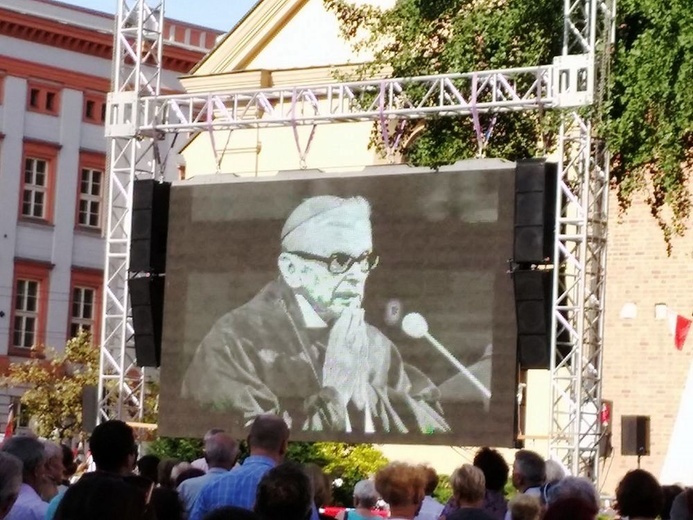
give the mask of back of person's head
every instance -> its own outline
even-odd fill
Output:
[[[312,498],[310,481],[300,464],[293,462],[285,462],[273,468],[265,474],[258,485],[254,512],[263,520],[305,520],[310,517]]]
[[[155,518],[163,520],[183,520],[185,511],[183,505],[176,490],[163,487],[155,487],[151,493],[150,506],[153,509]]]
[[[674,498],[669,515],[671,520],[693,520],[693,488],[688,488]]]
[[[261,451],[266,453],[283,456],[286,449],[289,437],[289,429],[286,423],[281,417],[271,414],[264,414],[256,417],[251,426],[248,438],[248,443],[251,455],[255,452]]]
[[[425,494],[429,496],[433,494],[437,487],[439,481],[437,472],[431,466],[423,465],[422,469],[426,478]]]
[[[473,465],[481,469],[484,474],[486,485],[486,489],[497,491],[503,490],[508,479],[509,467],[502,455],[496,450],[487,447],[483,447],[477,452],[473,460]]]
[[[76,483],[69,487],[61,500],[54,516],[54,520],[124,520],[122,519],[137,520],[144,518],[146,511],[146,493],[135,486],[127,483],[120,477],[113,473],[98,472],[85,475]]]
[[[175,480],[175,487],[177,488],[183,482],[190,479],[199,477],[205,475],[205,471],[199,468],[194,467],[190,467],[179,474]]]
[[[211,428],[204,434],[203,438],[203,442],[205,442],[210,438],[215,435],[219,433],[225,433],[225,430],[221,428]]]
[[[557,482],[570,475],[569,474],[566,468],[559,461],[552,459],[548,459],[545,461],[546,477],[546,483],[552,483]]]
[[[664,497],[664,504],[662,509],[660,513],[660,518],[663,520],[670,520],[670,514],[673,503],[676,497],[684,491],[683,487],[679,485],[663,485],[662,489]]]
[[[617,508],[621,516],[634,517],[654,518],[658,516],[664,504],[664,495],[661,486],[653,475],[644,470],[638,469],[628,472],[619,483],[616,490],[616,498]]]
[[[76,473],[77,468],[77,464],[76,464],[73,450],[68,446],[64,444],[61,444],[62,456],[63,458],[64,476],[68,478],[72,476]]]
[[[465,464],[458,468],[454,471],[450,478],[450,482],[454,496],[461,504],[474,505],[480,503],[484,497],[486,488],[484,475],[481,469],[471,464]]]
[[[370,509],[375,507],[380,497],[379,493],[376,489],[374,481],[370,480],[360,480],[354,487],[353,494],[355,506]]]
[[[14,455],[6,452],[0,451],[0,519],[5,518],[5,516],[11,509],[18,495],[22,480],[22,462]]]
[[[422,501],[425,495],[426,477],[420,466],[416,466],[401,462],[393,462],[384,467],[377,472],[375,478],[375,485],[376,489],[382,498],[389,504],[396,507],[403,507],[418,504]]]
[[[568,476],[554,483],[547,492],[547,503],[550,504],[559,500],[570,498],[578,498],[582,500],[586,503],[592,505],[595,513],[599,510],[599,495],[592,481],[584,477],[576,477]]]
[[[2,445],[1,451],[11,454],[20,460],[22,464],[22,478],[23,482],[31,485],[37,484],[44,474],[45,455],[44,446],[42,442],[32,437],[26,436],[14,436],[4,441]]]
[[[308,476],[310,480],[314,504],[319,507],[331,504],[332,499],[331,484],[329,477],[325,473],[320,466],[314,463],[308,463],[303,466],[304,471]]]
[[[541,486],[546,480],[546,465],[544,460],[538,453],[528,450],[519,450],[515,455],[515,459],[513,475],[513,479],[514,483],[518,483],[525,488]]]
[[[512,520],[538,520],[541,516],[541,505],[540,501],[537,497],[521,493],[517,493],[508,503],[508,508]]]
[[[591,504],[579,498],[565,498],[557,501],[549,505],[544,513],[543,520],[595,520],[597,514]]]
[[[181,461],[177,459],[170,458],[160,460],[157,470],[158,472],[158,477],[157,477],[159,485],[168,488],[173,488],[174,482],[172,479],[172,473],[174,469]]]
[[[159,457],[153,454],[148,454],[141,457],[136,463],[138,471],[140,475],[149,479],[154,483],[158,483],[158,466],[160,461]]]
[[[208,464],[209,468],[220,468],[230,470],[235,464],[238,454],[238,446],[235,440],[229,435],[223,432],[219,432],[210,436],[205,442],[204,448],[205,458]]]
[[[257,520],[259,517],[252,511],[243,508],[232,506],[225,506],[213,510],[205,515],[201,520]]]
[[[94,429],[89,441],[89,446],[95,465],[98,470],[116,473],[127,473],[133,469],[137,448],[133,429],[123,421],[117,420],[110,420],[99,424]]]

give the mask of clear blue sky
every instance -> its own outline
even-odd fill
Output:
[[[224,31],[228,31],[247,13],[258,0],[165,0],[165,13],[166,17],[172,18]],[[115,14],[120,0],[59,0],[63,2],[104,12]]]

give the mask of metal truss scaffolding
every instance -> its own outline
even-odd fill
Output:
[[[564,1],[564,53],[545,66],[394,79],[383,79],[318,85],[195,94],[160,95],[164,0],[119,0],[113,86],[108,105],[107,135],[111,140],[109,216],[107,234],[106,283],[101,356],[99,418],[141,419],[144,374],[134,366],[127,285],[132,195],[132,185],[135,178],[155,176],[162,165],[157,164],[168,134],[208,131],[353,122],[473,116],[478,113],[559,110],[562,116],[558,145],[560,178],[557,201],[551,370],[551,412],[550,451],[576,474],[587,474],[596,479],[601,379],[601,359],[608,189],[608,156],[603,143],[595,138],[594,123],[584,108],[602,103],[611,42],[615,0]],[[563,355],[557,356],[557,342]]]
[[[144,401],[144,372],[135,365],[132,322],[128,294],[128,275],[133,182],[137,177],[151,178],[156,175],[158,166],[155,160],[157,141],[139,131],[128,135],[115,133],[107,125],[107,134],[110,138],[109,163],[109,198],[106,237],[105,287],[102,323],[99,385],[98,390],[99,402],[98,421],[114,418],[126,420],[141,420]],[[163,1],[121,0],[118,7],[114,48],[112,91],[109,95],[108,119],[127,118],[136,129],[143,121],[141,112],[136,110],[123,114],[114,114],[120,107],[109,100],[127,97],[133,101],[133,107],[144,96],[156,96],[160,93],[162,65],[162,34],[164,10]]]

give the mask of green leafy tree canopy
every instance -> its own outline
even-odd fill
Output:
[[[644,194],[670,248],[672,237],[684,233],[691,209],[688,178],[693,162],[693,88],[693,11],[690,0],[618,0],[615,53],[605,102],[593,107],[596,137],[605,138],[612,156],[611,173],[622,211],[629,207],[636,192]],[[370,50],[375,60],[360,69],[365,78],[382,71],[393,77],[403,77],[550,64],[553,57],[561,54],[563,39],[563,5],[551,0],[399,0],[389,9],[355,5],[350,0],[324,0],[326,7],[338,16],[343,34],[357,50]],[[471,117],[431,119],[408,130],[400,144],[401,150],[412,164],[435,167],[475,156],[480,151]],[[554,147],[558,112],[499,114],[481,117],[481,126],[490,136],[485,155],[513,160],[543,154]],[[601,41],[599,51],[610,52]],[[379,142],[376,129],[373,144]],[[416,139],[406,139],[416,131]]]
[[[0,381],[0,385],[6,387],[25,387],[26,391],[21,398],[21,404],[29,409],[36,422],[36,432],[39,436],[60,440],[77,436],[82,430],[82,391],[85,386],[98,384],[99,350],[92,343],[90,335],[83,330],[78,336],[68,341],[63,352],[59,353],[50,348],[33,350],[34,357],[27,362],[12,364],[7,375]]]

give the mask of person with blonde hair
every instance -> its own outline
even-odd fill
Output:
[[[413,520],[420,508],[425,495],[426,481],[426,476],[422,467],[401,462],[395,462],[389,464],[377,472],[375,479],[375,487],[380,495],[390,506],[390,520]]]
[[[539,520],[541,516],[541,502],[537,497],[524,494],[517,494],[510,500],[508,505],[512,520]]]
[[[445,520],[494,520],[491,516],[482,509],[486,488],[485,478],[482,470],[471,464],[465,464],[454,471],[450,479],[450,483],[453,491],[453,495],[459,508],[448,516]]]

